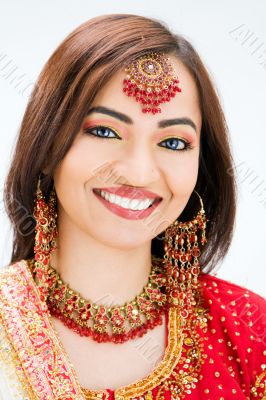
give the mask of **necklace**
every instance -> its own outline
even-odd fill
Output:
[[[46,282],[47,297],[46,301],[51,314],[59,319],[68,327],[74,330],[81,336],[89,336],[94,340],[98,342],[107,342],[122,343],[130,339],[143,336],[148,330],[162,323],[162,314],[166,311],[167,305],[166,284],[167,280],[161,259],[154,257],[148,281],[141,293],[134,298],[133,301],[128,302],[121,306],[116,305],[112,307],[108,307],[104,305],[99,305],[89,300],[83,299],[81,295],[70,288],[68,284],[63,281],[57,271],[50,265],[42,266],[40,271],[40,264],[33,259],[30,264],[36,284],[43,288],[43,282]],[[38,280],[39,275],[42,279]]]

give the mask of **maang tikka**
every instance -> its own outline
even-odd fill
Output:
[[[173,65],[168,57],[162,53],[152,52],[138,58],[125,68],[127,75],[123,82],[123,91],[129,96],[135,97],[136,101],[142,104],[142,112],[155,114],[161,112],[161,108],[158,106],[162,103],[168,102],[175,96],[177,92],[181,92],[181,89],[178,85],[179,81],[175,73]]]

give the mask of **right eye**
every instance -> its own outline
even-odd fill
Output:
[[[104,126],[96,126],[94,127],[90,127],[85,129],[84,132],[91,135],[96,137],[97,138],[113,139],[116,138],[121,140],[121,139],[117,133],[112,129],[108,127]],[[111,133],[115,136],[109,136],[109,135]]]

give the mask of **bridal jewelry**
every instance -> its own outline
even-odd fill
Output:
[[[56,270],[50,266],[43,268],[43,275],[46,274],[46,281],[48,288],[47,304],[51,314],[61,320],[65,325],[74,330],[82,336],[89,336],[98,342],[107,342],[121,343],[139,336],[143,336],[146,332],[162,322],[162,315],[165,311],[166,305],[166,294],[162,293],[165,291],[166,278],[162,273],[162,268],[159,261],[154,260],[147,285],[143,289],[142,293],[136,296],[134,300],[121,306],[107,307],[103,305],[98,305],[89,300],[83,299],[80,294],[72,290],[60,277]],[[38,275],[38,267],[32,267],[34,274]],[[37,287],[40,282],[36,279]]]
[[[37,190],[35,196],[35,203],[33,215],[36,221],[34,253],[36,273],[36,277],[39,283],[39,291],[41,300],[45,301],[49,292],[47,290],[49,283],[47,280],[46,268],[49,263],[50,255],[56,248],[56,238],[58,234],[56,223],[57,214],[56,211],[56,194],[54,188],[51,191],[48,204],[46,204],[41,188],[41,179],[39,175],[37,186]]]
[[[141,103],[142,107],[142,112],[155,114],[162,111],[158,104],[169,102],[176,94],[182,91],[178,85],[179,81],[174,71],[174,68],[168,57],[161,53],[152,52],[139,58],[126,67],[125,71],[127,75],[123,82],[123,90],[127,96],[135,97],[136,101]]]
[[[164,260],[168,282],[167,286],[168,300],[170,305],[181,305],[183,317],[187,317],[195,303],[195,297],[198,291],[198,277],[200,273],[199,257],[201,253],[199,246],[199,240],[202,246],[207,242],[206,235],[206,226],[207,220],[204,209],[202,199],[196,190],[193,190],[199,198],[201,207],[198,213],[191,221],[183,222],[176,220],[171,226],[166,229],[165,234],[164,251],[165,249]]]

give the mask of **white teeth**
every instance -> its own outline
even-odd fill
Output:
[[[114,202],[115,200],[115,195],[113,194],[107,195],[104,191],[104,195],[105,199],[109,200],[109,198],[111,202]]]
[[[148,199],[144,200],[136,199],[131,199],[102,191],[100,191],[100,195],[108,201],[112,203],[116,204],[122,207],[123,208],[125,208],[133,210],[143,210],[149,207],[155,200],[156,199]]]
[[[130,200],[126,198],[121,198],[120,196],[120,200],[118,196],[117,197],[115,196],[112,201],[113,203],[118,204],[122,207],[125,208],[129,208],[129,203],[131,202]]]
[[[139,204],[139,200],[134,199],[132,200],[131,200],[129,204],[129,208],[133,209],[131,210],[135,210],[137,209]]]

